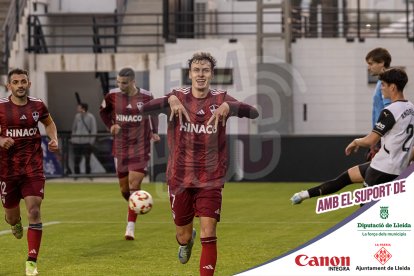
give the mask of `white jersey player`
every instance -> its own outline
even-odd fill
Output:
[[[371,186],[391,181],[395,179],[408,165],[414,143],[414,105],[404,98],[403,90],[408,80],[407,74],[404,70],[397,68],[391,68],[378,75],[381,82],[381,88],[384,98],[390,98],[392,103],[382,110],[381,114],[371,133],[364,137],[353,140],[347,147],[345,152],[348,156],[352,151],[357,151],[359,147],[368,147],[376,143],[381,139],[382,146],[380,150],[374,157],[365,173],[364,178],[364,186]]]

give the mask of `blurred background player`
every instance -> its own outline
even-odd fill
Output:
[[[85,159],[85,173],[90,175],[91,171],[90,161],[93,147],[97,132],[97,125],[95,117],[92,113],[88,112],[88,104],[84,103],[80,103],[77,108],[78,113],[75,116],[72,127],[72,133],[71,142],[73,147],[74,159],[74,170],[75,174],[80,174],[80,163],[83,156]]]
[[[324,182],[317,186],[311,188],[307,190],[296,193],[291,197],[292,204],[299,204],[306,199],[334,193],[353,183],[360,183],[364,181],[364,176],[366,171],[369,166],[369,162],[375,155],[381,147],[381,143],[379,141],[378,143],[370,147],[367,154],[367,162],[353,167],[344,172],[334,179]],[[368,71],[371,76],[377,77],[388,68],[389,68],[392,60],[391,56],[387,49],[378,47],[372,50],[367,53],[365,60],[368,66]],[[381,82],[378,78],[373,95],[372,118],[372,128],[374,128],[381,112],[385,107],[391,103],[391,100],[383,97],[381,90]]]
[[[167,173],[167,180],[173,217],[176,227],[176,238],[179,245],[178,257],[180,262],[186,264],[190,258],[196,232],[193,228],[193,220],[195,216],[199,217],[201,230],[200,237],[202,247],[199,267],[201,275],[214,275],[217,259],[217,246],[216,227],[220,217],[222,198],[222,189],[224,184],[228,161],[228,157],[226,145],[226,129],[225,122],[229,116],[245,117],[253,119],[258,117],[258,111],[253,107],[238,101],[223,91],[210,89],[210,83],[212,79],[216,61],[209,53],[195,53],[188,62],[189,70],[189,77],[192,83],[192,87],[175,89],[163,98],[156,99],[143,106],[144,113],[156,114],[163,113],[169,115],[168,130],[168,137],[169,155]]]
[[[31,85],[27,71],[15,68],[8,73],[7,88],[12,94],[8,97],[0,99],[0,126],[1,130],[0,143],[0,191],[2,203],[5,211],[5,220],[11,227],[13,235],[18,239],[23,238],[23,227],[21,222],[20,199],[24,199],[27,211],[29,224],[27,233],[28,251],[28,257],[26,263],[26,275],[38,275],[37,262],[42,236],[41,205],[44,194],[45,178],[43,168],[43,151],[41,145],[41,136],[38,126],[39,121],[45,126],[46,133],[50,140],[48,147],[49,151],[54,152],[58,151],[57,128],[44,103],[39,99],[27,96]]]
[[[153,99],[153,95],[149,91],[136,87],[134,70],[130,68],[124,68],[119,71],[117,78],[118,89],[111,90],[105,97],[100,108],[100,115],[104,123],[114,137],[113,146],[113,152],[121,193],[124,199],[128,201],[130,194],[141,189],[141,184],[147,172],[148,163],[150,158],[150,140],[159,141],[160,139],[157,133],[158,123],[158,117],[142,116],[140,110],[145,103]],[[137,218],[137,214],[128,208],[127,225],[125,235],[125,240],[134,240],[135,223]]]

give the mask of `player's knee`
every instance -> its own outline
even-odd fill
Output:
[[[176,238],[179,244],[184,245],[189,243],[192,237],[192,232],[179,232],[176,234]]]
[[[40,219],[40,208],[36,206],[37,207],[33,207],[28,210],[28,215],[29,221],[36,221]]]
[[[12,225],[16,225],[20,220],[20,216],[14,216],[16,215],[8,216],[6,214],[5,219],[5,220],[8,224]]]

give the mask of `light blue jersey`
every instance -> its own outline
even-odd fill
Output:
[[[381,91],[381,82],[382,81],[378,80],[376,86],[373,97],[373,101],[372,118],[372,127],[374,128],[376,123],[377,123],[379,116],[381,112],[385,107],[391,103],[391,99],[383,98]]]

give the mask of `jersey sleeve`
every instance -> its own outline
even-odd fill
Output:
[[[396,121],[392,113],[387,109],[383,109],[381,112],[378,120],[374,127],[373,131],[381,136],[385,135],[394,125]]]
[[[158,115],[154,115],[156,114],[152,115],[149,115],[150,124],[152,133],[157,134],[158,134]],[[154,98],[151,94],[150,100],[151,98],[151,101],[155,99]]]
[[[242,102],[237,101],[236,99],[226,94],[224,101],[229,105],[230,111],[229,116],[236,116],[240,118],[246,117],[247,118],[253,119],[258,118],[259,114],[256,108],[252,106]]]
[[[110,93],[108,93],[104,99],[100,107],[100,116],[102,120],[108,129],[113,125],[112,113],[113,109],[110,99]]]
[[[166,114],[169,107],[168,100],[168,95],[165,96],[160,98],[154,99],[144,104],[141,111],[142,111],[143,114],[148,115],[155,115],[155,116],[162,113]]]

